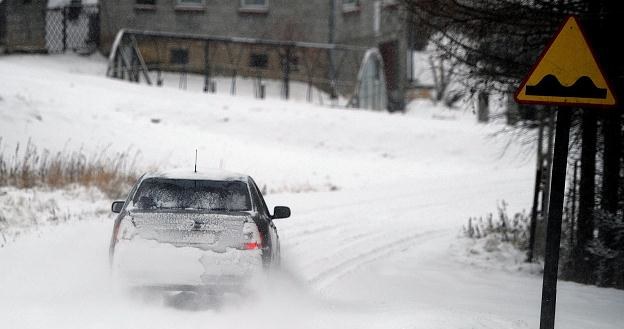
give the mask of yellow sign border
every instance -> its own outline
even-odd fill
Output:
[[[520,104],[537,104],[548,105],[571,106],[613,107],[618,104],[612,88],[601,67],[595,56],[593,49],[589,43],[585,33],[575,16],[568,16],[564,22],[556,32],[533,65],[529,73],[525,77],[516,91],[514,95],[515,101]],[[591,58],[596,65],[599,73],[604,81],[606,85],[607,92],[607,99],[587,98],[568,96],[536,96],[537,98],[526,99],[527,95],[525,90],[528,82],[532,77],[538,67],[541,65],[544,58],[565,28],[570,23],[575,24],[581,34],[582,41],[589,51]],[[552,100],[546,99],[538,99],[541,98],[549,98]],[[612,96],[610,100],[608,96]]]

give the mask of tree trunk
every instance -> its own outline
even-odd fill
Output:
[[[548,115],[548,130],[547,143],[546,164],[546,168],[544,172],[544,179],[543,177],[544,187],[542,201],[542,217],[546,225],[548,217],[550,190],[552,167],[553,157],[554,141],[555,119],[554,111],[551,108]]]
[[[593,238],[594,225],[595,185],[596,163],[596,138],[597,124],[595,111],[591,110],[583,110],[582,119],[582,137],[581,160],[581,173],[579,191],[579,215],[577,221],[577,242],[576,247],[573,253],[573,259],[574,269],[572,275],[578,282],[588,283],[592,282],[592,273],[593,265],[592,256],[587,250],[587,245]]]
[[[603,168],[603,173],[601,197],[601,207],[606,216],[615,218],[617,213],[619,200],[618,196],[620,173],[620,155],[622,143],[620,129],[620,115],[618,110],[605,113],[603,123],[604,145]],[[602,286],[611,286],[615,284],[615,276],[617,271],[614,259],[602,259],[600,268],[604,271],[601,275],[601,280],[597,283]],[[618,246],[615,245],[615,239],[613,227],[600,225],[605,228],[599,232],[600,238],[606,247],[613,250],[618,250]]]
[[[619,206],[620,196],[619,192],[621,164],[620,159],[622,151],[622,121],[621,114],[624,109],[621,105],[604,113],[603,129],[604,143],[603,170],[601,197],[601,208],[612,220],[616,219]],[[606,72],[607,77],[610,81],[617,100],[621,101],[620,97],[624,94],[624,78],[622,74],[624,67],[621,60],[624,53],[621,48],[612,48],[609,37],[604,33],[600,33],[599,55]],[[622,29],[621,13],[624,8],[622,1],[607,1],[603,2],[605,16],[602,23],[603,31],[612,31],[612,29]],[[615,286],[624,279],[617,257],[613,259],[605,259],[604,266],[603,280],[598,284],[609,286]],[[610,228],[599,233],[604,244],[611,250],[622,250],[623,246],[618,246],[614,229]]]
[[[542,117],[542,113],[538,111],[539,125],[537,147],[537,157],[536,174],[533,199],[529,236],[529,243],[527,255],[527,262],[533,262],[535,254],[535,238],[536,234],[539,200],[539,195],[542,190],[543,164],[543,141],[544,121]]]
[[[485,123],[489,122],[489,113],[490,115],[489,106],[489,94],[486,92],[482,91],[478,93],[478,122]]]
[[[602,193],[602,209],[613,214],[618,211],[619,191],[620,158],[620,154],[622,146],[621,125],[620,110],[615,110],[606,113],[604,121],[604,151]]]

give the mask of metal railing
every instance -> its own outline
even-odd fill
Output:
[[[370,49],[365,47],[318,43],[284,41],[250,38],[212,36],[182,33],[121,29],[112,44],[106,76],[138,82],[142,80],[150,84],[161,85],[166,73],[177,72],[180,76],[180,88],[186,88],[187,73],[195,73],[203,76],[203,92],[215,92],[215,79],[226,77],[232,80],[228,89],[231,94],[237,94],[237,79],[241,77],[255,79],[255,96],[262,99],[266,94],[264,80],[281,80],[281,97],[289,100],[291,92],[291,80],[307,84],[306,100],[311,103],[314,91],[326,93],[333,100],[332,104],[338,105],[335,100],[342,99],[343,106],[358,104],[354,99],[358,97],[358,89],[361,69]]]

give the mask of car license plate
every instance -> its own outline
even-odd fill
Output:
[[[215,241],[215,235],[213,232],[207,231],[189,231],[184,234],[184,239],[187,243],[208,244],[213,244]]]

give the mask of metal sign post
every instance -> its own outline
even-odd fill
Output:
[[[559,255],[561,233],[562,214],[564,199],[565,185],[568,151],[570,124],[571,113],[569,109],[558,108],[557,113],[552,172],[550,197],[549,202],[545,256],[541,308],[540,329],[554,329],[557,283]]]
[[[595,106],[608,107],[616,105],[616,99],[576,19],[571,16],[564,23],[539,58],[528,75],[523,81],[515,94],[515,98],[518,103],[529,104],[560,105],[557,109],[556,127],[551,178],[551,186],[549,198],[548,214],[541,308],[540,329],[554,329],[558,270],[562,218],[567,164],[571,111],[563,106]]]

